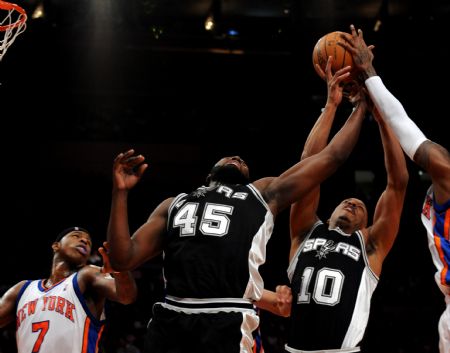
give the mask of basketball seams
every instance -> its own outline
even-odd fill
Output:
[[[342,32],[334,32],[336,33],[335,36],[337,37],[335,47],[336,52],[338,48],[342,50],[343,50],[342,61],[340,65],[339,69],[343,68],[345,65],[345,58],[346,50],[338,44],[340,39],[340,33]],[[336,54],[336,59],[337,57],[337,52]]]
[[[347,33],[338,31],[334,31],[327,34],[321,37],[316,44],[313,51],[313,66],[316,63],[325,71],[328,56],[332,55],[334,59],[334,62],[332,66],[332,70],[333,74],[337,71],[347,66],[353,66],[353,60],[351,53],[347,51],[344,47],[340,46],[338,43],[342,42],[341,38],[341,34],[345,35]],[[315,69],[318,74],[320,73]]]
[[[327,46],[327,41],[328,43],[327,37],[324,37],[323,40],[323,44],[325,55],[324,59],[325,61],[325,67],[324,65],[323,69],[325,72],[326,61],[328,61],[329,53],[328,55]]]

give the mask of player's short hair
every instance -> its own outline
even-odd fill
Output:
[[[76,227],[70,227],[63,230],[58,234],[55,240],[55,242],[59,242],[64,236],[71,232],[76,231],[80,231],[84,232],[88,234],[90,234],[89,231],[84,228],[75,226]]]

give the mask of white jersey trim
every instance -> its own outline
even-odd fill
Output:
[[[365,240],[363,233],[359,230],[355,232],[358,236],[361,244],[361,246],[364,251],[362,251],[363,257],[367,268],[376,281],[379,281],[379,277],[378,276],[372,269],[369,262],[366,245]]]
[[[296,251],[290,262],[288,266],[287,273],[290,282],[292,282],[292,278],[294,274],[295,270],[298,260],[298,258],[300,254],[303,249],[305,243],[309,238],[312,233],[319,225],[323,224],[322,220],[317,220],[311,228]]]
[[[190,308],[180,307],[166,303],[162,302],[158,302],[154,304],[158,304],[167,309],[181,313],[190,314],[206,313],[210,314],[214,313],[233,312],[253,313],[256,315],[255,309],[245,309],[238,307],[227,307],[205,308]]]
[[[361,352],[360,347],[349,348],[347,349],[341,349],[321,350],[317,350],[311,351],[299,350],[289,347],[286,343],[285,348],[285,350],[292,353],[333,353],[337,352],[344,353],[357,352]]]
[[[274,219],[272,214],[269,209],[266,213],[264,221],[255,235],[252,242],[248,257],[249,273],[249,280],[243,297],[256,301],[260,300],[262,296],[264,287],[264,282],[260,273],[259,272],[259,267],[265,263],[266,257],[267,244],[273,231],[274,223]]]
[[[250,299],[238,298],[181,298],[169,295],[166,295],[166,298],[175,302],[177,302],[183,304],[206,304],[227,303],[231,303],[248,304],[252,305],[252,301]]]
[[[256,197],[264,206],[267,210],[271,212],[269,207],[267,203],[264,199],[260,192],[254,185],[250,183],[245,186],[248,187],[253,193]]]
[[[181,198],[187,196],[187,194],[185,193],[181,193],[174,197],[174,198],[170,204],[168,210],[168,218],[169,218],[171,214],[173,209],[180,199]],[[169,222],[168,221],[166,226],[168,230],[169,224]]]

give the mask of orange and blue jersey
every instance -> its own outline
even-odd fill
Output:
[[[429,248],[432,256],[433,262],[437,269],[435,276],[435,279],[442,292],[447,295],[450,294],[450,273],[449,269],[450,263],[450,200],[447,200],[444,204],[438,205],[433,197],[433,190],[431,186],[428,190],[423,206],[421,218],[424,225],[427,230]]]
[[[97,320],[90,311],[78,285],[77,278],[77,272],[48,288],[43,287],[43,280],[27,281],[22,288],[17,301],[16,318],[16,334],[18,353],[98,353],[98,344],[104,328],[104,320]]]

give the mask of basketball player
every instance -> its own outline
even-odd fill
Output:
[[[272,233],[275,216],[335,171],[346,158],[355,144],[362,121],[351,117],[326,148],[320,153],[295,165],[277,177],[267,177],[250,183],[248,165],[238,156],[224,157],[215,164],[207,178],[207,184],[191,192],[166,199],[152,212],[147,221],[130,236],[128,221],[127,200],[129,192],[141,178],[147,166],[142,155],[135,155],[134,149],[119,154],[114,161],[112,203],[108,234],[111,262],[117,270],[132,270],[162,252],[166,294],[164,302],[155,304],[144,347],[145,352],[251,353],[253,343],[252,332],[257,328],[259,320],[253,307],[254,302],[258,307],[280,309],[271,295],[267,301],[259,268],[266,261],[266,245]],[[350,66],[343,71],[349,72]]]
[[[106,241],[99,251],[103,258],[104,264],[102,268],[87,264],[91,251],[92,242],[88,231],[79,227],[72,227],[61,232],[52,245],[53,255],[52,269],[49,278],[38,280],[25,280],[18,283],[9,289],[0,300],[0,326],[3,327],[16,319],[16,338],[18,353],[28,353],[32,352],[47,353],[94,353],[98,351],[98,344],[105,323],[103,311],[106,298],[124,304],[128,304],[134,301],[137,295],[137,290],[135,282],[130,272],[114,272],[109,264]]]
[[[446,308],[440,319],[438,328],[440,337],[439,348],[441,353],[450,353],[450,273],[449,269],[450,259],[450,153],[444,147],[427,139],[423,133],[409,117],[401,104],[387,89],[373,67],[372,62],[374,57],[371,48],[367,46],[363,38],[363,32],[350,25],[352,38],[343,45],[352,53],[355,66],[362,74],[367,88],[372,99],[384,120],[390,125],[397,137],[405,153],[431,176],[432,183],[427,192],[423,206],[421,217],[423,224],[427,230],[429,247],[433,261],[436,267],[435,280],[445,297]]]
[[[371,298],[378,282],[384,260],[390,251],[398,232],[408,178],[405,158],[400,146],[392,133],[381,119],[378,123],[384,149],[387,185],[377,203],[372,225],[368,227],[368,211],[362,200],[350,197],[342,201],[334,210],[329,220],[325,223],[320,220],[316,213],[319,205],[320,189],[319,184],[291,207],[290,223],[291,237],[290,261],[288,271],[293,297],[286,351],[294,353],[307,352],[360,352],[359,344],[363,337],[368,321]],[[339,71],[333,77],[331,73],[332,60],[328,60],[325,73],[321,74],[326,78],[328,89],[328,96],[326,105],[307,138],[301,158],[307,160],[325,148],[337,109],[343,99],[343,87],[337,79]],[[355,106],[351,115],[360,119],[365,115],[368,104],[361,88],[359,93],[349,97]]]

